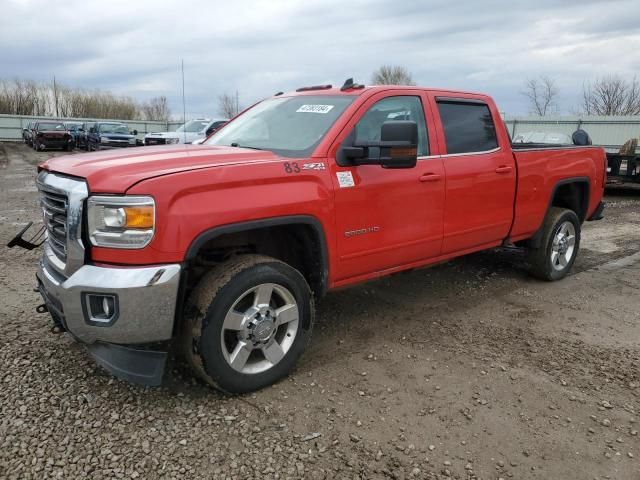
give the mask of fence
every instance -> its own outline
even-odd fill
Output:
[[[533,132],[560,133],[570,136],[578,127],[583,129],[592,137],[593,144],[604,146],[607,151],[616,152],[628,139],[640,137],[640,116],[621,116],[617,117],[607,116],[584,116],[540,117],[508,117],[504,119],[512,139],[519,133]]]
[[[45,120],[53,120],[81,122],[101,121],[120,122],[126,124],[130,130],[137,130],[139,139],[148,133],[155,132],[173,131],[183,124],[180,122],[169,122],[155,121],[133,120],[110,120],[92,119],[70,118],[55,118],[49,117],[27,116],[0,114],[0,141],[22,141],[22,130],[30,121]]]
[[[512,138],[519,133],[534,132],[563,133],[569,136],[579,127],[587,131],[596,145],[601,145],[610,151],[617,151],[628,139],[640,137],[640,116],[613,117],[601,116],[586,116],[582,117],[574,116],[552,117],[508,117],[504,119]],[[31,120],[51,120],[50,117],[23,116],[0,114],[0,141],[22,141],[22,130]],[[134,120],[103,120],[107,121],[117,121],[128,125],[130,130],[138,130],[138,137],[144,137],[145,133],[176,130],[183,122],[166,122]],[[58,119],[64,121],[98,121],[99,119],[90,120],[74,118]]]

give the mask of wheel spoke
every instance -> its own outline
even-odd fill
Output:
[[[565,254],[561,254],[563,255],[559,255],[559,262],[562,267],[563,267],[567,266],[568,262],[567,255]]]
[[[237,370],[241,371],[245,365],[252,351],[252,347],[247,342],[240,340],[234,349],[234,350],[229,356],[229,362],[232,367]]]
[[[575,235],[569,235],[566,237],[568,246],[574,246],[575,244]]]
[[[234,310],[230,310],[227,314],[224,320],[223,324],[223,328],[229,330],[239,331],[244,328],[244,324],[245,314],[241,313]]]
[[[256,291],[255,295],[254,304],[255,306],[262,305],[269,305],[272,296],[273,290],[272,285],[266,284],[264,285],[260,285]]]
[[[298,319],[298,310],[297,305],[293,304],[289,304],[283,306],[276,310],[277,325],[281,325]]]
[[[559,254],[557,251],[553,251],[551,255],[551,261],[553,265],[557,265],[558,261]]]
[[[274,341],[270,345],[266,346],[263,350],[264,355],[267,360],[274,365],[278,363],[284,356],[284,352],[280,344]]]

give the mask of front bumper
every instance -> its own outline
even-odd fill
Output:
[[[91,344],[97,342],[102,342],[127,345],[152,343],[172,339],[181,268],[178,264],[145,267],[125,268],[116,267],[112,268],[84,265],[67,278],[63,277],[52,268],[47,266],[46,255],[40,262],[37,272],[38,285],[47,306],[56,321],[60,323],[68,332],[81,342]],[[87,294],[106,294],[116,298],[118,315],[112,322],[101,324],[92,319],[87,307]]]

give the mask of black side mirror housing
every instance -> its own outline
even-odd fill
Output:
[[[352,146],[344,146],[341,150],[342,156],[350,160],[353,165],[380,165],[384,168],[412,168],[416,166],[417,162],[418,131],[416,122],[403,120],[384,122],[381,127],[381,140],[376,142],[361,142],[355,141]],[[379,150],[379,155],[375,155],[375,149]]]
[[[138,133],[137,129],[134,129],[132,132],[133,135],[138,135]]]
[[[96,131],[95,127],[91,127],[89,130],[90,133],[96,133]]]

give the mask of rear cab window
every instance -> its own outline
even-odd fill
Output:
[[[447,154],[459,154],[480,153],[495,150],[498,146],[495,124],[488,105],[481,101],[463,99],[459,100],[437,99],[437,104],[440,117],[443,126],[446,144]]]

